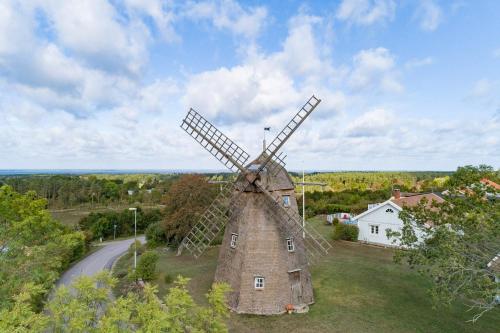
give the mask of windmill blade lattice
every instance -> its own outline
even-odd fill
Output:
[[[269,145],[266,149],[267,158],[262,164],[259,169],[259,172],[263,170],[267,165],[270,160],[274,157],[279,150],[295,131],[314,110],[321,101],[321,99],[319,99],[313,95],[310,98],[290,121]]]
[[[240,171],[244,171],[243,167],[249,158],[249,154],[247,153],[235,143],[221,132],[207,120],[194,110],[191,109],[181,123],[181,128],[183,129],[229,169],[234,172]]]
[[[235,186],[233,182],[226,184],[215,199],[199,219],[181,243],[180,247],[180,251],[185,248],[197,259],[202,254],[215,238],[219,236],[229,219],[231,206],[230,202]]]

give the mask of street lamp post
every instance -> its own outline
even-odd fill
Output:
[[[304,240],[305,238],[305,172],[304,167],[303,165],[302,176],[302,183],[303,181],[302,188],[302,215],[303,221],[302,219],[303,235]]]
[[[117,225],[115,223],[114,225],[114,241],[116,238],[116,229]]]
[[[133,207],[135,208],[129,208],[130,211],[134,211],[134,270],[136,270],[137,262],[137,222],[137,208]]]

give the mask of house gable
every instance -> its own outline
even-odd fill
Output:
[[[352,218],[354,220],[358,220],[368,215],[371,215],[385,207],[384,212],[389,208],[391,208],[395,211],[393,212],[398,214],[402,209],[402,208],[390,200],[388,200],[374,207]]]

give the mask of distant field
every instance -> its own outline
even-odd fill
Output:
[[[313,333],[330,332],[497,332],[500,325],[499,311],[489,313],[476,324],[466,323],[471,316],[461,304],[455,304],[449,308],[434,309],[426,291],[429,284],[427,280],[405,266],[394,264],[392,260],[393,250],[346,242],[336,242],[331,253],[312,269],[313,283],[316,303],[311,306],[309,313],[300,315],[296,314],[264,317],[259,316],[231,314],[229,322],[230,332],[256,333],[261,332],[309,332]],[[159,296],[163,297],[171,285],[164,282],[166,274],[174,277],[180,274],[191,279],[188,287],[196,301],[206,305],[205,295],[212,282],[215,271],[218,252],[218,247],[213,247],[199,259],[195,259],[185,254],[177,258],[174,252],[160,250],[159,275],[155,282],[159,287]],[[125,257],[119,261],[115,274],[123,275],[132,264],[132,258]],[[325,226],[322,219],[311,220],[325,236],[331,232],[331,227]]]
[[[69,226],[73,226],[77,225],[80,220],[84,217],[88,215],[92,212],[96,212],[110,210],[120,211],[129,208],[135,205],[118,205],[116,206],[100,207],[96,207],[92,208],[88,206],[84,206],[76,208],[66,209],[54,209],[49,211],[54,218],[65,224]],[[147,205],[138,205],[144,209],[163,208],[163,205],[157,205],[153,206]]]

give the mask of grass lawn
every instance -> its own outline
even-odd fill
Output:
[[[500,313],[498,309],[487,314],[475,324],[465,322],[473,315],[466,312],[466,308],[458,303],[448,308],[433,309],[431,301],[427,295],[426,288],[430,285],[427,280],[405,266],[394,264],[392,260],[393,250],[346,242],[335,242],[331,253],[311,269],[316,303],[310,307],[309,313],[265,317],[261,316],[231,314],[231,318],[228,322],[231,332],[414,332],[498,332],[500,325]],[[191,278],[189,289],[197,302],[206,304],[204,297],[210,286],[215,272],[218,248],[214,247],[197,260],[185,254],[177,258],[174,252],[160,249],[159,274],[155,282],[159,287],[159,297],[163,296],[171,285],[165,283],[165,275],[174,276],[181,275]],[[318,218],[309,220],[323,233],[331,233],[331,227],[322,225],[323,219]],[[118,263],[115,274],[125,269],[134,259],[125,257]]]

